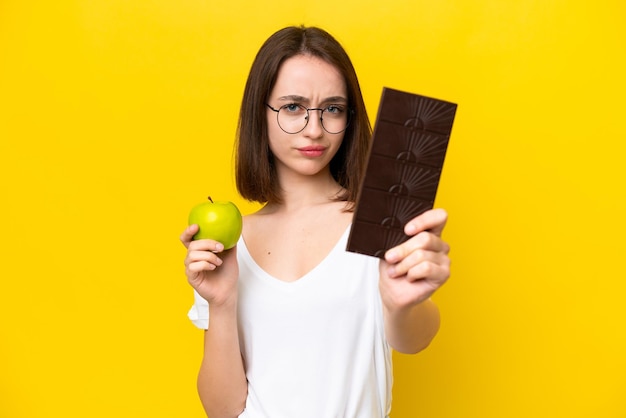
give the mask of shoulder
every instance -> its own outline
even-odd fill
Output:
[[[268,217],[272,217],[266,213],[262,212],[262,210],[243,216],[243,231],[242,235],[245,237],[255,233],[268,221]]]

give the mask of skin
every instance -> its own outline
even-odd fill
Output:
[[[274,154],[283,200],[281,204],[268,204],[256,213],[244,217],[243,237],[251,254],[259,266],[278,280],[296,281],[312,269],[328,254],[352,220],[352,213],[345,211],[345,203],[332,200],[342,189],[332,178],[328,165],[343,140],[343,134],[330,134],[323,129],[317,111],[312,111],[308,126],[298,134],[287,134],[278,127],[275,113],[268,109],[270,148]],[[188,249],[185,261],[186,273],[190,285],[209,302],[210,327],[205,333],[204,357],[198,377],[198,390],[206,411],[210,417],[236,417],[245,407],[247,384],[237,331],[237,288],[238,268],[236,260],[236,247],[225,252],[221,244],[211,240],[191,241],[198,227],[192,224],[181,234],[181,241]],[[437,209],[426,212],[407,223],[405,233],[411,237],[408,241],[388,251],[380,262],[380,288],[387,340],[396,351],[415,354],[429,345],[439,329],[439,310],[430,297],[448,279],[450,270],[449,245],[440,238],[448,218],[445,210]],[[331,102],[335,103],[346,97],[346,87],[340,74],[334,67],[315,57],[299,55],[284,62],[280,70],[268,103],[276,109],[299,95],[306,107],[323,107]],[[313,157],[302,154],[301,148],[321,145],[323,154]]]

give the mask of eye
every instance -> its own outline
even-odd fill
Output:
[[[346,111],[345,110],[344,106],[338,105],[330,105],[325,108],[324,112],[330,114],[337,115],[337,116],[342,114]]]
[[[284,111],[291,114],[291,113],[296,114],[304,113],[306,111],[305,108],[300,105],[296,103],[292,103],[284,105],[280,108],[285,110]]]

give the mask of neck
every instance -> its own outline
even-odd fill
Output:
[[[325,170],[313,176],[281,176],[282,203],[275,205],[274,210],[285,210],[289,211],[307,208],[332,202],[342,190],[341,186],[333,179],[329,170]]]

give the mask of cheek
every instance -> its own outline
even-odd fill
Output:
[[[343,134],[331,142],[332,144],[333,152],[333,156],[335,155],[340,148],[343,142]]]
[[[280,133],[283,131],[275,125],[277,125],[271,120],[270,119],[267,130],[268,131],[268,135],[270,142],[274,141],[278,137],[280,137]]]
[[[279,128],[271,125],[268,128],[268,143],[270,151],[274,154],[280,154],[281,149],[285,147],[288,142],[285,137],[286,134]]]

